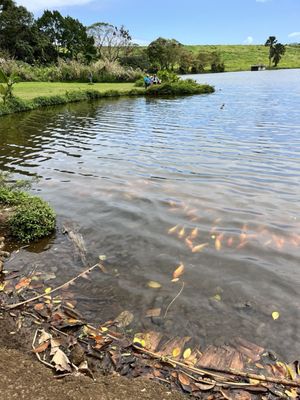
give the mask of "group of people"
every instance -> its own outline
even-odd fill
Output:
[[[155,73],[153,76],[146,75],[144,78],[144,82],[145,88],[147,88],[152,85],[155,84],[161,84],[161,81]]]

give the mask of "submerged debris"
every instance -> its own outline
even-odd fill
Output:
[[[99,263],[85,270],[67,282],[55,288],[45,287],[43,274],[36,272],[29,276],[21,277],[14,273],[4,275],[4,280],[0,287],[0,308],[5,312],[10,312],[16,321],[16,334],[26,319],[36,329],[32,344],[32,351],[41,363],[52,369],[57,377],[61,378],[68,375],[86,374],[93,379],[97,370],[106,373],[116,372],[121,375],[133,378],[141,376],[157,381],[183,391],[196,398],[211,400],[218,399],[253,399],[300,398],[300,367],[298,361],[288,364],[278,361],[272,361],[268,353],[263,348],[238,337],[233,339],[225,346],[209,346],[203,349],[193,345],[191,337],[167,337],[163,333],[155,331],[143,332],[129,335],[125,328],[132,323],[134,316],[130,311],[124,311],[111,321],[104,321],[97,327],[90,325],[76,309],[72,293],[69,289],[70,284],[96,270],[103,271],[104,266]],[[185,271],[182,263],[174,270],[173,279],[179,279]],[[152,309],[147,312],[149,317],[160,315],[161,309]]]

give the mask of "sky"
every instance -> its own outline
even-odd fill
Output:
[[[173,38],[184,44],[263,44],[269,36],[276,36],[281,43],[289,43],[300,42],[300,0],[151,0],[147,1],[143,0],[15,0],[19,5],[23,5],[37,17],[41,15],[44,9],[59,10],[63,16],[69,15],[80,20],[84,25],[88,26],[96,22],[107,22],[117,26],[124,25],[129,31],[136,43],[146,45],[158,37]]]

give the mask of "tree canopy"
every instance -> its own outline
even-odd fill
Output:
[[[285,53],[286,49],[284,45],[278,42],[275,36],[269,36],[269,37],[265,43],[265,46],[269,47],[269,69],[271,66],[272,61],[275,68],[276,67]]]

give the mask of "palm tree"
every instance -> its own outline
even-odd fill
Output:
[[[272,61],[275,67],[276,67],[281,59],[286,50],[284,45],[278,42],[275,36],[269,36],[269,37],[264,45],[269,47],[269,68],[271,68],[271,63]]]
[[[271,65],[272,59],[274,55],[274,49],[275,45],[277,42],[277,40],[275,36],[269,36],[269,37],[264,45],[269,47],[269,68],[271,68]]]

